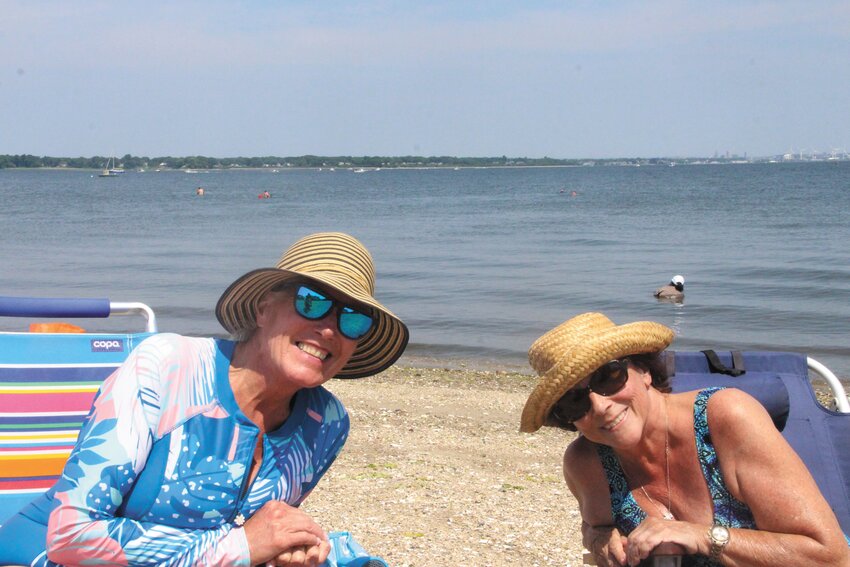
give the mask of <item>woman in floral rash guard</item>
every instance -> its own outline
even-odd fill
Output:
[[[341,233],[320,233],[303,238],[286,251],[275,268],[257,269],[237,279],[220,298],[215,313],[234,340],[187,337],[163,333],[146,339],[103,384],[61,477],[53,488],[18,513],[0,529],[0,563],[35,565],[247,565],[316,566],[330,553],[326,534],[317,523],[297,508],[338,455],[348,435],[349,420],[343,405],[321,385],[331,378],[358,378],[378,373],[389,366],[402,354],[409,337],[406,325],[374,299],[374,269],[370,255],[358,240]]]

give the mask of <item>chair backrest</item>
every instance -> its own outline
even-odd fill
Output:
[[[668,366],[672,372],[671,384],[674,392],[693,390],[714,386],[736,387],[752,395],[763,404],[784,436],[806,464],[822,492],[834,511],[845,533],[850,533],[850,453],[847,449],[850,444],[850,414],[827,409],[819,403],[809,378],[809,366],[805,355],[785,352],[752,352],[739,353],[716,352],[722,367],[732,369],[737,366],[743,373],[735,377],[712,369],[709,359],[704,352],[675,352],[675,358],[668,358]]]
[[[119,366],[127,356],[149,333],[127,334],[68,334],[0,333],[0,524],[35,497],[53,485],[60,475],[101,382]]]
[[[157,331],[155,315],[146,304],[114,302],[104,299],[19,297],[0,296],[0,316],[30,319],[49,317],[64,319],[107,318],[115,314],[139,314],[147,321],[144,333],[86,333],[74,325],[62,323],[35,324],[41,329],[67,329],[72,332],[0,332],[0,524],[24,505],[53,485],[60,475],[101,382],[118,367],[141,341]]]

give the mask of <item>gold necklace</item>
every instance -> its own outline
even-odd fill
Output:
[[[640,488],[646,498],[662,515],[663,519],[668,520],[675,520],[676,518],[672,512],[671,503],[670,477],[669,462],[669,418],[666,398],[662,397],[664,402],[665,418],[665,477],[667,496],[667,507],[665,508],[650,497],[643,484]],[[621,468],[625,475],[625,469],[621,464]]]

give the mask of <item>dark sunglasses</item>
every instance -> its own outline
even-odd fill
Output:
[[[308,320],[318,320],[323,318],[337,306],[339,305],[337,321],[338,329],[343,336],[353,340],[357,340],[364,336],[372,327],[373,321],[371,316],[360,312],[322,293],[302,284],[297,290],[294,297],[294,306],[297,313]]]
[[[565,393],[556,403],[552,410],[552,414],[557,420],[567,423],[572,423],[582,418],[591,408],[590,391],[606,397],[617,393],[623,389],[628,379],[628,370],[629,362],[627,358],[612,360],[598,369],[591,375],[588,386],[580,388],[574,388]]]

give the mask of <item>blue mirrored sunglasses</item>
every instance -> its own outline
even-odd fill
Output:
[[[373,321],[371,316],[360,312],[349,306],[345,305],[330,297],[309,287],[302,285],[298,289],[295,295],[294,304],[296,312],[303,317],[309,320],[318,320],[323,318],[337,306],[338,315],[337,320],[338,329],[343,336],[353,340],[357,340],[364,336],[372,327]]]

